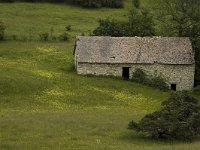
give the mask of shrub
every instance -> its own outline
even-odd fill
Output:
[[[167,91],[169,88],[167,84],[168,83],[166,83],[164,78],[160,76],[155,76],[157,77],[151,77],[150,79],[146,79],[145,84],[149,85],[149,86],[157,88],[163,91]]]
[[[199,135],[200,135],[200,107],[198,104],[198,100],[192,97],[186,92],[176,92],[178,93],[173,93],[169,98],[162,103],[162,106],[161,110],[150,114],[148,114],[144,117],[137,123],[133,121],[130,122],[128,128],[134,130],[138,132],[144,132],[151,136],[153,138],[175,139],[182,139],[186,140],[191,139]]]
[[[58,39],[61,41],[68,41],[69,40],[69,36],[68,33],[65,32],[63,33],[60,35],[59,35]]]
[[[65,27],[66,31],[71,31],[71,25],[68,25]]]
[[[12,40],[17,40],[17,36],[15,34],[13,35],[12,36]]]
[[[49,39],[49,34],[47,33],[41,33],[40,35],[39,33],[40,40],[43,41],[48,41]]]
[[[140,83],[145,83],[146,81],[147,76],[142,69],[136,68],[136,69],[133,74],[132,79],[134,81]]]
[[[5,34],[5,30],[6,28],[3,22],[1,20],[0,22],[0,41],[3,40],[5,35],[3,34]]]
[[[140,6],[140,0],[132,0],[132,2],[134,6],[134,7],[139,8]]]
[[[200,85],[196,86],[193,90],[193,93],[197,95],[200,95]]]
[[[53,40],[54,40],[54,28],[52,26],[50,29],[50,39]]]
[[[156,77],[148,76],[147,76],[145,72],[141,69],[138,68],[133,72],[132,81],[139,83],[143,83],[141,84],[147,85],[151,87],[157,88],[163,91],[167,91],[169,89],[167,83],[166,83],[164,78],[160,76],[154,76]]]

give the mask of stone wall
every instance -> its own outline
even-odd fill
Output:
[[[144,70],[145,71],[147,75],[156,76],[160,75],[164,77],[166,80],[169,86],[169,88],[171,84],[175,84],[177,85],[177,89],[178,91],[183,90],[190,90],[193,88],[194,82],[194,78],[195,66],[193,65],[173,65],[153,64],[98,64],[82,63],[78,63],[77,68],[77,73],[80,74],[88,74],[99,75],[103,75],[108,76],[106,75],[117,76],[122,76],[122,68],[125,67],[130,67],[130,78],[131,78],[133,73],[136,68],[140,68]]]

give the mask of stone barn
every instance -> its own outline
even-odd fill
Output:
[[[152,76],[156,76],[160,75],[165,78],[170,89],[175,90],[192,90],[194,83],[194,79],[195,67],[194,54],[191,43],[189,38],[183,37],[108,37],[86,36],[78,36],[76,40],[76,44],[74,53],[75,57],[75,66],[78,74],[86,74],[110,76],[117,76],[125,78],[131,78],[134,71],[137,68],[144,70],[146,74]]]

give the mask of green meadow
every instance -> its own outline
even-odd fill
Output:
[[[152,140],[147,137],[143,134],[127,130],[128,122],[132,120],[139,120],[146,114],[159,109],[162,101],[168,97],[171,92],[162,92],[156,89],[145,86],[128,81],[124,81],[120,78],[87,76],[77,75],[74,69],[73,50],[76,35],[86,34],[90,34],[94,28],[98,25],[98,19],[110,17],[122,20],[127,19],[127,15],[128,11],[131,7],[131,1],[126,1],[124,9],[110,9],[106,8],[96,9],[87,9],[74,6],[40,3],[0,3],[0,18],[6,25],[6,38],[11,39],[15,35],[17,40],[8,40],[0,42],[0,150],[25,150],[46,149],[58,150],[62,149],[71,150],[137,150],[169,150],[173,149],[190,150],[198,150],[200,146],[199,138],[192,142]],[[45,42],[38,41],[40,33],[49,32],[53,27],[53,34],[58,35],[64,32],[67,25],[71,25],[71,31],[68,32],[71,40],[64,42],[53,41]],[[145,0],[142,5],[151,7],[153,4],[153,0]],[[199,100],[200,96],[194,94]]]

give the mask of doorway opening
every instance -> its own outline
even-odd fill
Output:
[[[123,67],[122,70],[122,76],[124,79],[125,80],[129,80],[129,71],[130,67]]]
[[[177,91],[176,90],[176,84],[171,84],[171,90]]]

